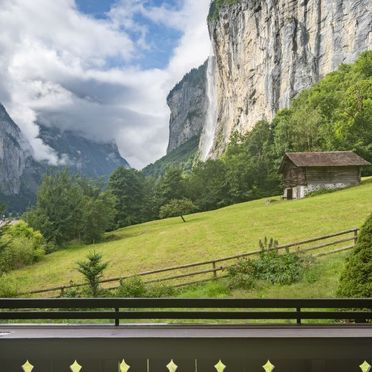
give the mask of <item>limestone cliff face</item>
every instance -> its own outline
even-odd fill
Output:
[[[205,120],[208,104],[206,93],[206,69],[207,63],[196,69],[194,69],[185,76],[173,89],[168,96],[167,102],[171,112],[169,127],[169,141],[167,153],[171,152],[191,139],[191,138],[200,136]]]
[[[31,149],[21,133],[20,130],[10,117],[4,107],[0,103],[0,192],[6,195],[18,194],[21,187],[21,176],[23,175],[26,165],[31,157]]]
[[[260,120],[265,119],[270,120],[278,109],[288,106],[290,101],[297,93],[318,81],[326,74],[336,69],[340,64],[353,62],[362,51],[372,49],[372,0],[239,0],[236,4],[223,6],[219,12],[219,16],[209,20],[209,28],[217,62],[216,82],[217,86],[217,126],[213,152],[216,156],[224,150],[233,131],[247,132]]]

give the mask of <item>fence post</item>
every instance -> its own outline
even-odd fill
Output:
[[[355,229],[354,232],[354,247],[356,245],[358,237],[358,229]]]
[[[60,297],[62,297],[63,298],[65,294],[65,286],[64,286],[60,288]]]
[[[213,267],[214,272],[213,270],[214,279],[215,278],[217,278],[216,263],[217,262],[213,261],[212,265]]]

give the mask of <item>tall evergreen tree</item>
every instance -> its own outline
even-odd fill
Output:
[[[109,182],[109,189],[116,199],[115,203],[116,215],[116,223],[118,227],[122,227],[141,222],[144,220],[143,212],[145,199],[145,178],[140,172],[134,169],[127,169],[123,167],[119,167],[111,176]]]

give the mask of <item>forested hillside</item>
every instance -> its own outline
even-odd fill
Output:
[[[208,210],[277,193],[281,190],[280,179],[278,169],[284,153],[290,151],[320,151],[353,150],[367,160],[372,161],[372,50],[362,54],[354,64],[341,66],[337,71],[328,75],[319,83],[299,94],[292,102],[290,108],[279,111],[272,121],[259,121],[253,130],[244,135],[234,133],[226,153],[218,159],[196,164],[191,171],[187,162],[183,156],[179,172],[168,168],[172,163],[171,158],[163,158],[157,170],[165,174],[156,184],[164,192],[159,204],[165,203],[172,199],[187,198],[192,200],[200,210]],[[364,175],[372,174],[372,168],[364,168]],[[184,168],[183,164],[187,164],[187,172],[182,172]],[[172,190],[172,184],[177,185],[177,189]]]

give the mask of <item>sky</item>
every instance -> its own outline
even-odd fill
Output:
[[[210,53],[210,43],[206,21],[210,0],[26,0],[0,0],[0,99],[31,144],[36,160],[48,160],[52,165],[63,162],[54,151],[38,138],[39,124],[58,127],[63,130],[77,130],[85,137],[102,142],[116,141],[121,154],[133,167],[140,168],[156,160],[165,154],[168,139],[169,109],[166,104],[166,97],[174,85],[190,70],[204,63]]]

